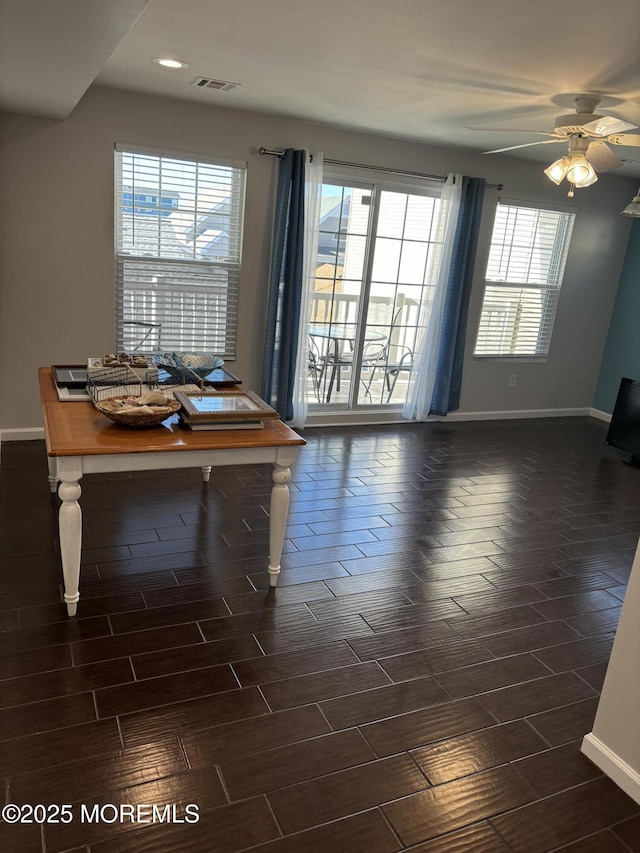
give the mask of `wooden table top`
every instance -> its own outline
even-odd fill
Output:
[[[131,428],[114,423],[104,416],[88,401],[59,401],[51,367],[42,367],[38,370],[47,452],[49,456],[74,456],[200,450],[218,450],[305,445],[305,440],[280,420],[265,420],[263,429],[193,431],[180,423],[176,414],[158,426],[146,428]]]

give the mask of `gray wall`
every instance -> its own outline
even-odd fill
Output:
[[[439,174],[456,171],[504,183],[503,196],[566,205],[566,191],[551,184],[542,173],[542,165],[521,160],[359,133],[259,113],[241,112],[93,86],[67,120],[60,122],[4,115],[0,124],[0,430],[41,427],[36,371],[39,365],[85,362],[87,357],[113,351],[115,336],[113,205],[113,145],[118,142],[247,160],[248,166],[245,231],[241,287],[238,359],[230,368],[244,379],[245,387],[259,387],[276,158],[259,156],[257,148],[306,147],[324,152],[325,157]],[[487,189],[476,277],[470,313],[467,358],[463,381],[461,412],[485,412],[590,407],[629,232],[629,222],[618,213],[635,192],[637,182],[608,174],[593,187],[576,193],[574,202],[578,213],[550,356],[543,364],[472,360],[471,354],[481,301],[483,272],[497,191]],[[507,376],[518,372],[517,388],[507,389]]]
[[[612,414],[622,378],[640,379],[640,221],[636,220],[633,224],[623,267],[604,352],[594,400],[594,408]]]

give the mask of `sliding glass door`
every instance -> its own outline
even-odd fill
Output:
[[[431,271],[439,253],[436,234],[439,206],[439,191],[433,188],[407,189],[336,179],[323,185],[316,273],[310,304],[309,374],[308,391],[311,410],[341,409],[348,410],[376,407],[400,407],[404,402],[412,369],[417,340],[427,320],[431,299]]]

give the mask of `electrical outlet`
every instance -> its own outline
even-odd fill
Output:
[[[508,380],[508,387],[511,388],[515,387],[517,382],[517,374],[513,373],[515,374],[510,374]]]

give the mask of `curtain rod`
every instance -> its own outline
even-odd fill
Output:
[[[443,182],[446,180],[446,176],[421,173],[402,170],[389,167],[382,167],[330,159],[326,158],[323,163],[340,166],[365,169],[372,171],[399,175],[407,177],[412,177],[428,179]],[[258,149],[260,156],[267,155],[281,157],[284,155],[284,151],[272,150],[262,147]],[[505,186],[502,184],[495,184],[487,183],[486,187],[502,191]]]

